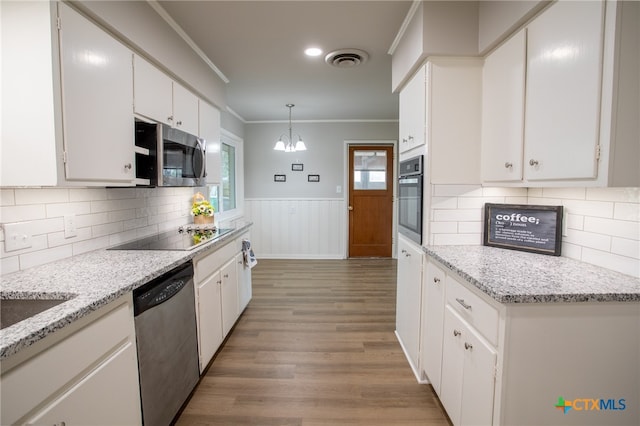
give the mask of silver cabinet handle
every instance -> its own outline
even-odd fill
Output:
[[[540,163],[536,160],[532,159],[530,159],[529,164],[531,166],[538,166],[539,164]]]
[[[408,252],[404,249],[402,249],[401,252],[401,253],[405,254],[403,253],[407,253]]]
[[[406,143],[409,141],[405,138],[403,138],[402,141],[402,143]]]
[[[464,347],[465,345],[465,350],[469,350],[473,349],[473,345],[467,342],[465,342]]]
[[[182,125],[182,121],[180,121],[182,120],[178,121],[177,120],[176,125],[181,126]]]
[[[218,280],[217,283],[218,284],[222,284],[222,280]]]
[[[229,278],[229,276],[230,275],[226,274],[225,273],[224,278]]]
[[[453,331],[453,335],[456,337],[460,336],[461,334],[462,333],[458,330],[454,329]]]
[[[132,168],[132,164],[130,163],[124,165],[124,169],[129,170],[133,169]]]
[[[173,121],[174,117],[173,116],[169,116],[167,119],[167,121]]]
[[[505,162],[504,167],[505,165],[505,168],[509,169],[513,168],[513,164],[510,162]]]
[[[408,138],[409,141],[413,140],[415,138],[413,136],[409,135]]]
[[[439,284],[441,282],[440,278],[436,277],[435,278],[434,276],[433,281],[435,284]]]
[[[471,305],[466,304],[464,300],[465,299],[456,298],[455,300],[462,306],[466,309],[469,310],[471,310]]]

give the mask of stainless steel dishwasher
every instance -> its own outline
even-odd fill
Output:
[[[188,262],[155,279],[134,291],[134,310],[143,422],[146,426],[161,426],[170,424],[194,388],[199,379],[199,372],[195,307],[192,263]]]

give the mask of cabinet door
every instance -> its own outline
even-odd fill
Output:
[[[453,424],[460,426],[464,360],[464,337],[465,325],[453,310],[447,305],[444,310],[444,317],[442,362],[441,391],[439,397]]]
[[[423,285],[422,316],[421,361],[421,367],[437,394],[440,394],[443,338],[443,321],[445,299],[444,298],[445,272],[430,261],[426,263],[425,274]]]
[[[429,155],[428,166],[430,170],[430,182],[434,184],[480,184],[480,139],[482,86],[482,62],[472,58],[448,58],[431,61],[427,64],[426,120],[425,129],[427,150]]]
[[[483,93],[482,112],[481,161],[482,182],[520,181],[522,177],[522,166],[523,144],[525,76],[526,46],[526,30],[522,30],[487,57],[484,62],[482,87]]]
[[[133,182],[134,144],[134,122],[132,117],[133,89],[132,52],[99,28],[63,3],[59,3],[59,12],[61,27],[59,31],[63,114],[63,136],[66,155],[66,179],[71,180],[122,182]]]
[[[251,299],[252,295],[251,270],[249,266],[244,264],[244,256],[242,252],[236,256],[236,260],[238,279],[238,314],[242,313]]]
[[[198,125],[198,99],[195,95],[179,84],[173,81],[173,126],[177,128],[193,135],[198,135],[199,130]]]
[[[423,65],[401,91],[399,95],[399,115],[400,119],[399,126],[399,136],[400,138],[399,149],[401,153],[424,144],[425,106],[425,68]]]
[[[210,276],[197,286],[198,329],[199,347],[200,373],[206,367],[219,347],[223,340],[222,323],[222,316],[221,275],[219,271]]]
[[[599,1],[569,2],[560,1],[555,3],[529,25],[527,40],[527,79],[525,118],[525,180],[593,178],[597,173],[597,153],[600,107],[601,70],[604,3]]]
[[[222,315],[223,337],[227,335],[231,329],[239,315],[238,310],[238,286],[236,264],[235,258],[233,258],[223,266],[221,270],[221,281]]]
[[[464,351],[464,358],[460,425],[492,425],[495,382],[495,369],[497,358],[495,350],[482,340],[472,328],[467,327],[463,335],[464,341],[463,347]]]
[[[414,371],[418,372],[420,341],[420,325],[422,282],[422,251],[400,237],[398,243],[397,287],[396,308],[396,330]]]
[[[168,125],[172,125],[173,106],[172,105],[172,81],[167,75],[138,55],[134,55],[134,112],[143,116]]]
[[[210,184],[219,184],[221,181],[221,152],[220,129],[220,113],[218,109],[199,99],[199,129],[198,136],[205,140],[206,148],[206,167],[207,173],[206,178],[206,182]]]
[[[59,397],[27,421],[26,424],[64,424],[69,426],[76,425],[128,425],[141,424],[141,418],[137,362],[137,358],[134,343],[130,341]]]

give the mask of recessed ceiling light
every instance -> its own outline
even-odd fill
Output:
[[[322,50],[320,48],[314,47],[310,47],[305,50],[305,54],[308,56],[318,56],[322,54]]]

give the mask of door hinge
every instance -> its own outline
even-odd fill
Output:
[[[498,365],[494,366],[494,380],[497,379],[498,371],[498,367],[496,366]]]
[[[57,29],[60,30],[61,30],[61,18],[59,17],[57,17],[56,21]]]
[[[66,151],[63,151],[63,163],[66,164],[67,162],[67,155]]]
[[[598,160],[600,159],[601,153],[601,147],[598,143],[598,145],[596,145],[595,159]]]

